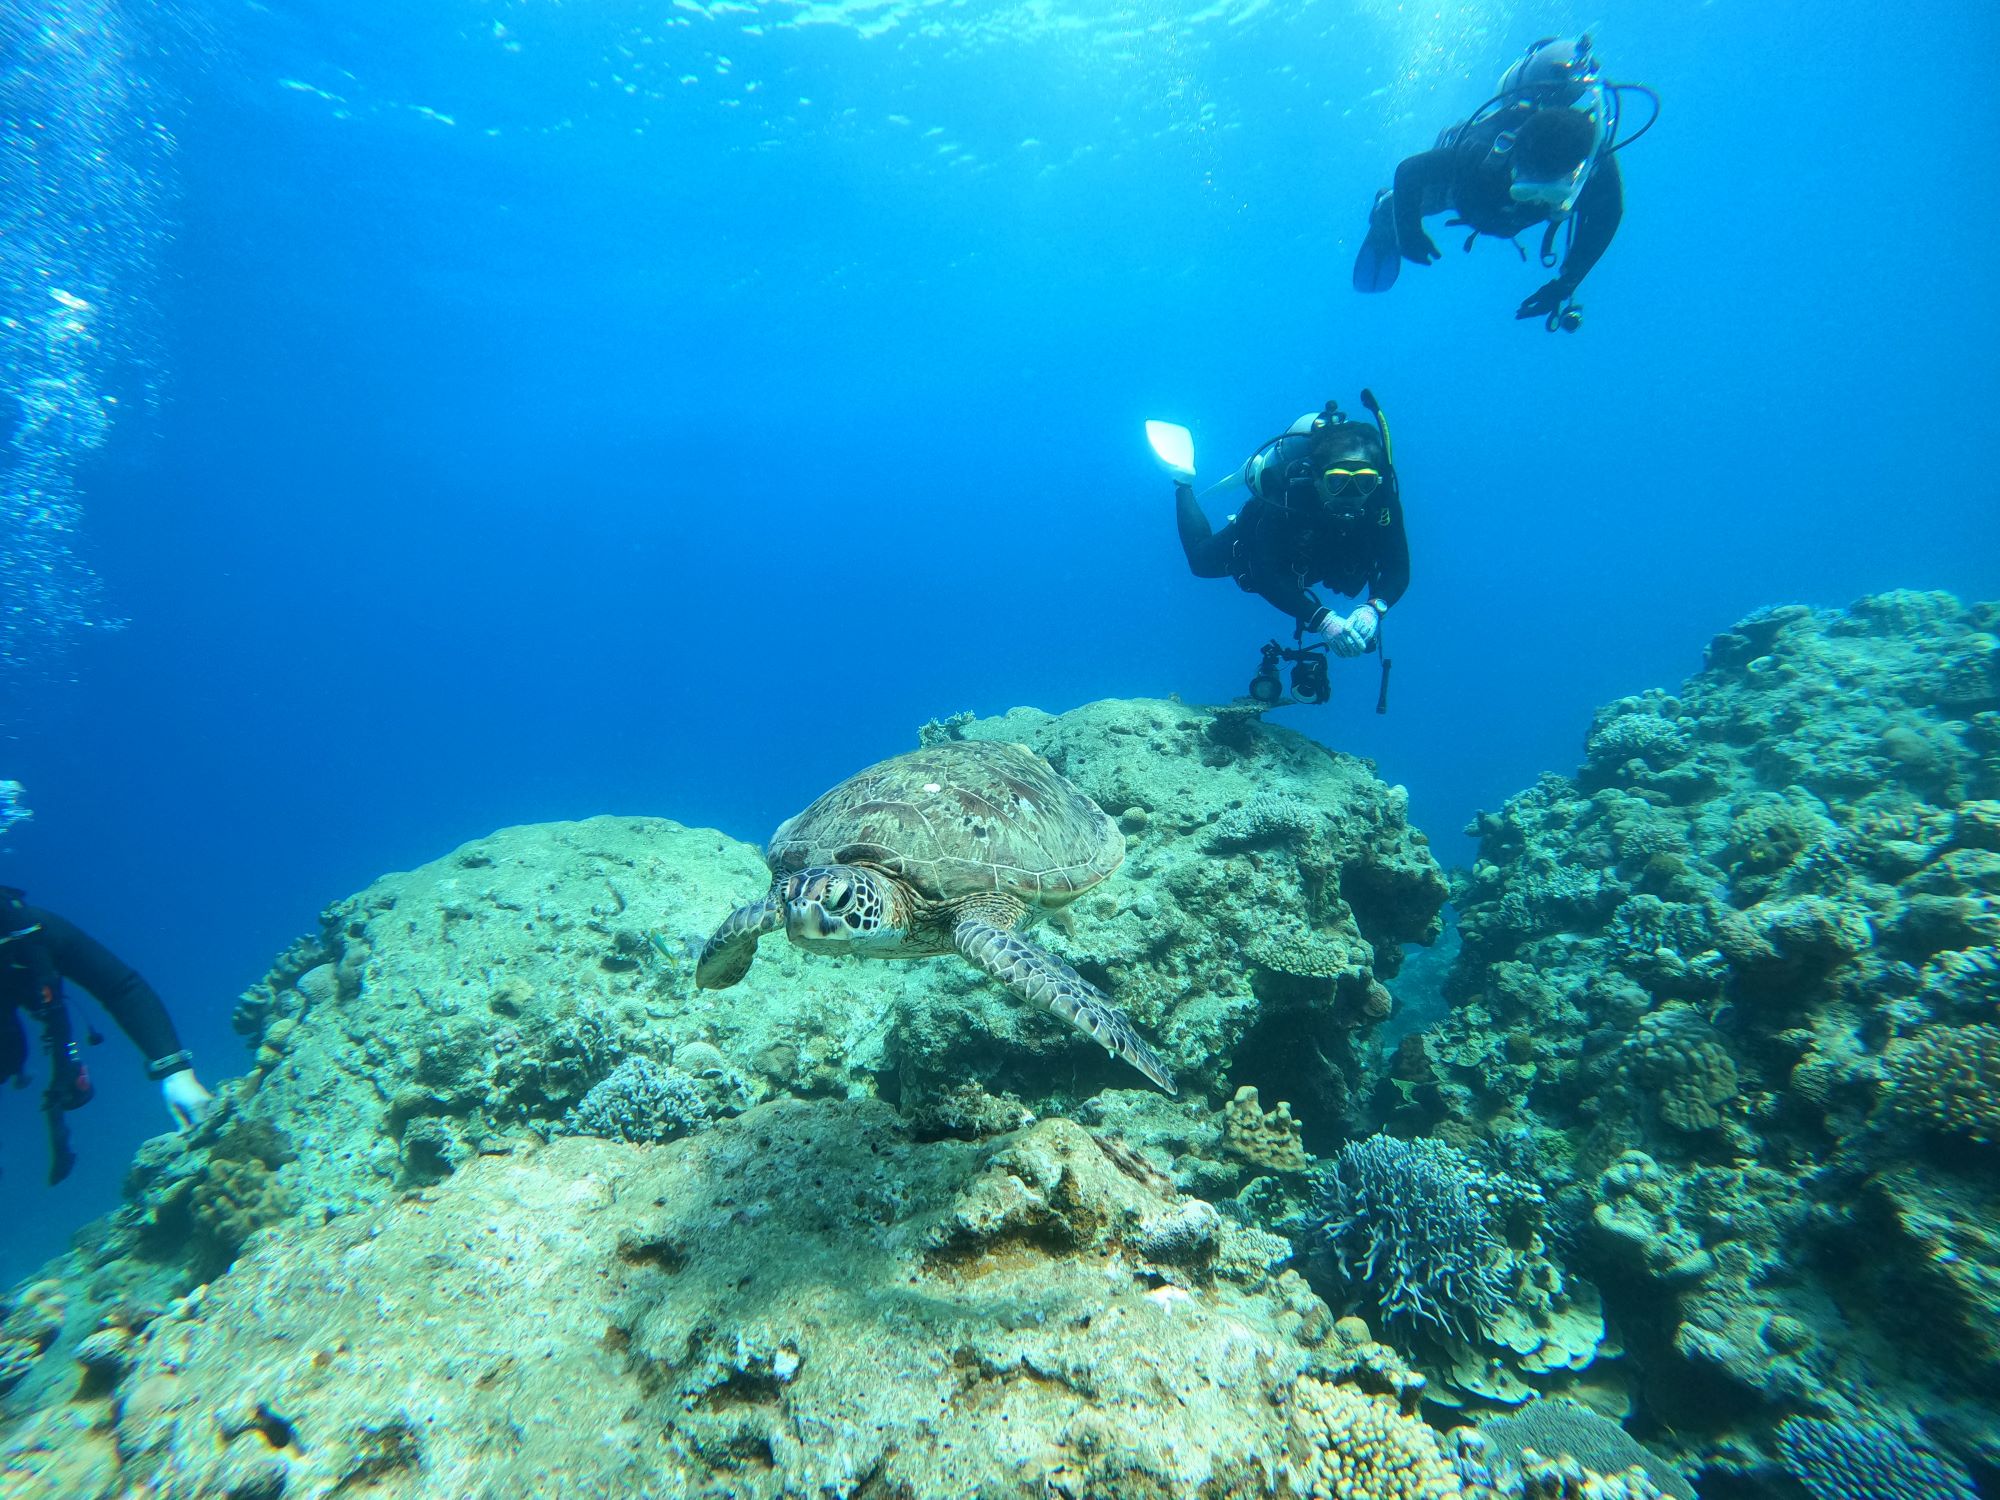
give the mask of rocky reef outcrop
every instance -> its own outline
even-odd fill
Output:
[[[1404,945],[1435,936],[1448,886],[1397,792],[1364,764],[1250,716],[1149,700],[930,725],[926,736],[1020,740],[1042,753],[1120,819],[1130,851],[1124,868],[1037,936],[1116,998],[1182,1076],[1183,1097],[1167,1101],[1063,1022],[1021,1006],[954,956],[898,963],[810,956],[774,940],[743,985],[721,993],[694,986],[692,954],[720,919],[769,883],[757,848],[661,819],[612,817],[502,830],[336,904],[245,993],[235,1015],[253,1066],[218,1090],[222,1107],[196,1132],[149,1141],[133,1163],[126,1206],[79,1236],[77,1249],[46,1271],[65,1311],[0,1354],[0,1415],[29,1409],[68,1380],[72,1351],[120,1308],[160,1309],[226,1270],[266,1228],[336,1224],[477,1165],[578,1133],[633,1144],[672,1142],[783,1099],[888,1102],[927,1140],[977,1140],[1061,1112],[1130,1141],[1182,1187],[1234,1193],[1301,1129],[1287,1109],[1263,1126],[1223,1107],[1244,1086],[1301,1101],[1329,1137],[1362,1095],[1364,1038],[1386,1015]]]
[[[1471,1431],[1449,1440],[1414,1416],[1424,1383],[1352,1319],[1338,1324],[1285,1262],[1290,1246],[1183,1196],[1119,1142],[1056,1118],[987,1141],[921,1140],[881,1101],[785,1099],[659,1147],[577,1136],[485,1156],[437,1184],[314,1228],[293,1222],[258,1238],[221,1277],[130,1324],[107,1325],[79,1351],[68,1384],[0,1439],[0,1471],[14,1500],[214,1497],[694,1495],[951,1497],[1348,1497],[1352,1500],[1499,1500],[1501,1496],[1658,1496],[1641,1471],[1601,1481],[1576,1463],[1503,1462]]]
[[[2000,1133],[2000,607],[1905,591],[1863,599],[1845,611],[1781,607],[1744,620],[1710,644],[1706,668],[1679,690],[1625,698],[1597,714],[1575,776],[1548,776],[1475,825],[1480,854],[1457,896],[1464,948],[1448,982],[1448,1020],[1402,1042],[1378,1094],[1395,1132],[1441,1139],[1492,1168],[1539,1182],[1550,1201],[1546,1235],[1599,1286],[1628,1351],[1622,1367],[1641,1420],[1708,1465],[1715,1484],[1766,1484],[1784,1468],[1775,1436],[1788,1419],[1872,1423],[1977,1466],[1999,1463],[2000,1241],[1994,1234]]]

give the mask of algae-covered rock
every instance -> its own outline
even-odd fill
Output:
[[[1182,1071],[1183,1082],[1220,1092],[1225,1077],[1290,1100],[1329,1143],[1357,1123],[1352,1091],[1363,1079],[1355,1044],[1391,1012],[1387,982],[1401,967],[1404,945],[1435,940],[1447,887],[1425,837],[1408,822],[1406,793],[1383,785],[1369,764],[1254,717],[1157,700],[1108,700],[1056,717],[1025,709],[959,726],[964,737],[1020,740],[1030,745],[1127,827],[1128,855],[1120,874],[1078,903],[1073,933],[1051,938],[1064,957],[1106,988]],[[919,1086],[941,1052],[952,1060],[981,1045],[984,1029],[1003,1028],[1013,1046],[1027,1043],[1018,1013],[981,1017],[991,1002],[949,978],[937,988],[924,1051],[908,1053]]]
[[[1297,1279],[1235,1243],[1251,1233],[1214,1219],[1159,1258],[1144,1247],[1193,1203],[1163,1198],[1080,1126],[1052,1120],[994,1142],[913,1142],[884,1104],[786,1101],[766,1106],[661,1149],[580,1138],[471,1163],[444,1183],[381,1210],[264,1236],[220,1279],[143,1328],[126,1351],[113,1403],[56,1403],[8,1436],[0,1457],[17,1500],[92,1500],[147,1485],[160,1497],[256,1492],[287,1495],[855,1494],[870,1486],[904,1497],[1297,1495],[1299,1471],[1374,1451],[1317,1417],[1303,1436],[1287,1413],[1353,1400],[1333,1383],[1363,1370],[1354,1348],[1296,1320]]]

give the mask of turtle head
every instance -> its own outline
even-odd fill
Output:
[[[784,880],[780,897],[790,941],[807,950],[864,954],[877,953],[901,946],[907,936],[900,920],[900,906],[890,881],[876,872],[856,866],[838,865],[803,869]]]

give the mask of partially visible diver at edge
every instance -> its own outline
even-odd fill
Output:
[[[1606,82],[1587,34],[1572,40],[1550,37],[1536,41],[1503,75],[1497,93],[1466,120],[1441,132],[1434,149],[1405,159],[1396,169],[1393,188],[1378,192],[1353,270],[1353,286],[1363,293],[1385,292],[1395,284],[1402,260],[1428,266],[1442,255],[1422,224],[1425,216],[1451,211],[1450,225],[1468,228],[1467,251],[1482,234],[1508,240],[1526,258],[1516,236],[1538,224],[1546,224],[1540,252],[1541,265],[1558,273],[1519,305],[1516,319],[1542,318],[1548,330],[1576,331],[1584,315],[1574,293],[1608,248],[1623,216],[1623,182],[1616,154],[1641,136],[1659,119],[1659,97],[1645,85]],[[1652,116],[1633,135],[1620,139],[1620,96],[1625,90],[1642,94],[1652,103]],[[1569,236],[1559,269],[1554,242],[1566,227]]]
[[[1148,430],[1173,434],[1165,448],[1155,436],[1155,456],[1174,479],[1177,529],[1190,569],[1197,577],[1230,577],[1292,618],[1295,644],[1316,633],[1323,640],[1287,649],[1275,641],[1266,646],[1248,696],[1269,705],[1283,693],[1277,672],[1280,659],[1293,661],[1293,700],[1320,703],[1328,701],[1327,657],[1356,658],[1380,647],[1381,621],[1407,590],[1410,577],[1409,551],[1388,423],[1371,391],[1362,391],[1362,401],[1374,422],[1349,421],[1334,401],[1303,415],[1263,445],[1230,477],[1247,487],[1250,497],[1220,530],[1213,529],[1192,486],[1192,444],[1184,429],[1156,423]],[[1345,596],[1365,595],[1364,603],[1344,614],[1323,604],[1311,590],[1320,583]],[[1386,710],[1388,659],[1384,655],[1378,712]]]
[[[11,1078],[19,1088],[28,1084],[28,1048],[20,1017],[25,1014],[37,1021],[51,1070],[43,1101],[50,1136],[50,1184],[60,1182],[76,1163],[64,1115],[88,1102],[95,1093],[65,1001],[62,984],[67,979],[91,993],[147,1059],[146,1076],[161,1085],[162,1097],[179,1130],[191,1129],[213,1102],[193,1070],[191,1053],[184,1048],[161,998],[140,975],[99,942],[54,912],[28,904],[22,891],[0,885],[0,1082]],[[86,1032],[89,1042],[102,1040],[92,1031]]]

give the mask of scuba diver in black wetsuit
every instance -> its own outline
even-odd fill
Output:
[[[1642,85],[1605,82],[1587,34],[1574,41],[1548,37],[1533,44],[1502,78],[1499,91],[1466,121],[1442,132],[1434,150],[1404,160],[1396,170],[1393,189],[1378,193],[1352,276],[1357,291],[1382,293],[1394,285],[1402,259],[1426,266],[1442,256],[1422,225],[1424,216],[1451,211],[1449,224],[1470,228],[1467,249],[1483,234],[1514,241],[1523,230],[1546,223],[1540,254],[1542,266],[1558,273],[1519,306],[1516,319],[1542,318],[1549,330],[1573,331],[1582,324],[1582,308],[1573,300],[1578,286],[1610,244],[1623,214],[1623,184],[1615,154],[1645,133],[1658,118],[1658,96]],[[1630,136],[1619,140],[1621,91],[1644,93],[1653,105],[1652,117]],[[1566,225],[1570,234],[1558,269],[1555,240]]]
[[[1193,488],[1192,440],[1184,428],[1160,423],[1147,424],[1157,458],[1175,480],[1177,530],[1190,568],[1199,577],[1234,577],[1241,588],[1260,595],[1294,619],[1293,649],[1271,641],[1250,687],[1250,697],[1269,705],[1282,695],[1277,662],[1293,661],[1293,698],[1319,704],[1328,700],[1327,655],[1352,658],[1380,648],[1381,620],[1409,586],[1408,542],[1387,422],[1371,391],[1361,397],[1374,422],[1349,421],[1332,400],[1260,447],[1225,484],[1240,479],[1251,495],[1220,531],[1212,529]],[[1320,583],[1346,596],[1365,595],[1364,602],[1347,614],[1322,605],[1310,587]],[[1378,712],[1385,710],[1389,661],[1384,657]],[[1319,642],[1301,644],[1308,632],[1322,636]]]
[[[27,1084],[28,1044],[20,1019],[24,1013],[38,1022],[51,1072],[44,1099],[51,1144],[50,1184],[62,1181],[74,1164],[64,1115],[90,1101],[94,1091],[62,992],[65,978],[91,993],[147,1059],[146,1076],[161,1084],[163,1098],[179,1129],[190,1128],[213,1101],[192,1070],[192,1054],[183,1047],[162,1001],[145,980],[104,946],[58,915],[27,903],[21,890],[0,886],[0,1079]]]

